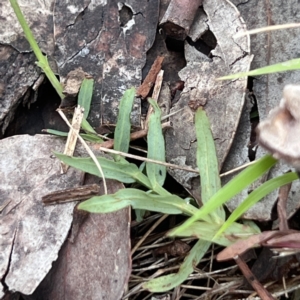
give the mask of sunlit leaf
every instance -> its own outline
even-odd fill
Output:
[[[208,241],[216,243],[223,246],[227,246],[241,239],[244,239],[254,234],[260,233],[260,231],[257,231],[256,228],[251,227],[244,224],[240,224],[235,222],[232,223],[231,226],[218,236],[216,238],[215,233],[220,229],[221,225],[220,224],[203,222],[197,221],[184,230],[180,232],[179,236],[185,237],[189,237],[191,236]]]
[[[62,85],[60,83],[54,73],[51,69],[46,55],[43,54],[36,41],[31,30],[30,29],[18,4],[18,0],[10,0],[10,3],[23,30],[24,34],[32,49],[38,61],[36,64],[41,68],[60,97],[62,99],[64,98],[63,89]]]
[[[202,207],[198,211],[195,215],[191,217],[187,220],[180,226],[172,230],[169,234],[169,236],[174,236],[179,235],[181,231],[185,230],[192,224],[200,218],[206,216],[212,212],[218,207],[222,205],[229,200],[234,196],[239,193],[245,188],[261,176],[274,165],[278,161],[270,155],[266,155],[260,159],[254,164],[248,167],[230,181],[223,187]]]
[[[264,197],[276,189],[297,179],[298,179],[298,174],[290,172],[272,179],[265,182],[259,187],[250,193],[250,195],[234,210],[226,221],[216,234],[215,238],[220,235],[234,222],[256,203]]]
[[[296,59],[295,59],[280,63],[260,68],[247,72],[238,73],[225,76],[218,78],[220,80],[236,79],[248,76],[255,76],[274,73],[287,71],[298,70],[300,69],[300,59],[298,58]]]

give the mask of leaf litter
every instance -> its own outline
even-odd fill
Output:
[[[150,180],[152,187],[153,185],[158,179],[157,174],[160,174],[160,172],[156,173],[156,176],[152,177],[154,179]],[[184,292],[187,287],[192,288],[191,286],[186,285],[182,285],[183,289]],[[153,175],[155,175],[155,171],[148,171]],[[189,264],[189,269],[192,266],[194,269],[194,265]],[[198,249],[202,249],[203,251],[203,246],[205,245],[200,245],[202,246]],[[201,254],[200,255],[200,256],[204,254],[203,253]],[[201,257],[196,258],[198,259]],[[194,248],[197,249],[197,247]],[[184,263],[183,266],[185,266]],[[141,269],[138,270],[141,271]],[[193,256],[188,256],[191,257]],[[187,296],[186,294],[185,296]],[[203,199],[202,200],[203,202]],[[212,252],[213,254],[213,251]],[[228,286],[227,287],[228,289]],[[200,297],[201,299],[201,296]]]

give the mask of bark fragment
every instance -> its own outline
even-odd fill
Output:
[[[161,69],[161,66],[164,59],[164,57],[160,56],[154,61],[154,62],[142,85],[141,85],[137,91],[137,96],[141,96],[142,98],[146,98],[154,84],[156,80],[156,78],[158,74]]]
[[[215,141],[219,165],[221,167],[231,146],[236,130],[244,103],[245,90],[247,83],[246,79],[223,82],[216,80],[220,75],[249,69],[252,57],[249,53],[250,44],[248,38],[236,40],[234,36],[238,30],[244,30],[245,26],[236,9],[230,2],[217,0],[209,1],[203,0],[203,8],[207,16],[207,22],[202,18],[196,21],[201,23],[194,25],[194,34],[197,35],[196,27],[201,33],[203,29],[203,21],[208,25],[212,36],[218,41],[210,53],[211,59],[195,61],[188,61],[187,66],[179,72],[180,79],[186,83],[178,101],[171,109],[171,113],[183,109],[181,113],[170,117],[173,128],[166,131],[166,158],[168,162],[198,168],[195,155],[197,146],[194,124],[194,114],[187,104],[203,104],[210,120],[212,133]],[[179,182],[200,202],[199,177],[194,174],[179,172],[175,170],[169,170],[170,174]]]
[[[167,10],[163,18],[160,23],[160,25],[168,36],[175,39],[184,40],[188,34],[198,8],[202,4],[203,0],[196,0],[192,1],[186,0],[171,0]]]

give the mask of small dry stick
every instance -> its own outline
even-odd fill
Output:
[[[90,185],[86,185],[77,187],[53,192],[46,195],[42,197],[42,202],[47,205],[50,204],[64,203],[74,201],[78,201],[85,200],[91,197],[92,196],[99,195],[100,193],[100,186],[96,184],[88,184]]]
[[[77,137],[79,133],[81,127],[82,119],[83,121],[84,108],[79,105],[75,108],[72,121],[72,125],[70,128],[67,139],[64,151],[64,154],[69,156],[73,156],[75,149],[77,141]],[[62,172],[62,173],[66,173],[68,169],[68,165],[62,162],[61,164]]]
[[[169,215],[164,215],[159,219],[157,220],[145,234],[134,247],[131,251],[131,257],[134,253],[138,248],[145,240],[149,235],[160,223],[166,219]]]
[[[144,129],[137,131],[130,134],[130,141],[137,140],[137,139],[145,137],[147,135],[148,131],[147,129]],[[114,142],[114,140],[112,139],[109,140],[104,142],[100,144],[95,144],[93,147],[93,149],[97,150],[101,148],[105,148],[109,149],[113,148]],[[170,123],[168,122],[166,122],[162,124],[162,128],[165,128],[170,127]]]
[[[249,283],[255,290],[262,300],[276,300],[263,286],[257,279],[251,271],[246,263],[241,259],[239,255],[236,255],[234,258],[237,264],[245,277]]]
[[[161,21],[160,24],[167,36],[180,40],[184,40],[188,34],[199,6],[202,4],[203,0],[192,0],[194,1],[186,0],[171,0],[166,12]]]
[[[107,186],[104,174],[102,169],[97,159],[94,154],[91,150],[90,148],[84,140],[79,134],[77,134],[78,138],[83,145],[86,150],[96,165],[102,177],[104,189],[104,194],[107,195]],[[61,109],[57,109],[58,112],[62,118],[70,128],[72,127],[65,115],[62,111]]]
[[[191,168],[186,167],[182,167],[174,164],[164,162],[146,158],[140,156],[134,155],[127,153],[122,152],[111,149],[109,149],[101,147],[97,147],[97,149],[102,151],[105,152],[119,155],[130,158],[135,159],[141,161],[149,162],[154,163],[168,167],[173,168],[180,169],[185,171],[194,173],[199,174],[199,171]]]
[[[300,27],[300,23],[288,23],[290,24],[286,24],[269,26],[264,27],[250,30],[237,33],[234,37],[235,38],[241,37],[249,34],[249,35],[266,32],[277,30],[287,29]]]
[[[279,230],[284,231],[289,229],[287,218],[287,214],[286,210],[287,206],[288,195],[290,191],[292,183],[290,183],[280,187],[278,195],[277,209],[279,222]]]
[[[256,161],[252,161],[252,162],[247,163],[236,168],[224,173],[220,174],[220,177],[224,177],[231,174],[241,170],[255,163],[256,163]]]
[[[157,76],[155,83],[154,90],[153,89],[152,99],[156,101],[157,102],[161,88],[162,84],[164,71],[162,70],[161,69]],[[150,105],[147,114],[145,124],[145,129],[148,129],[148,124],[151,113],[152,115],[153,109],[152,105]]]

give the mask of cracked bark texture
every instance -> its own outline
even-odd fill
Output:
[[[140,86],[142,76],[142,69],[146,61],[146,53],[154,42],[159,12],[159,1],[133,0],[125,2],[119,2],[115,0],[77,1],[71,4],[60,1],[49,1],[30,3],[26,1],[20,1],[20,6],[42,50],[53,63],[63,80],[71,70],[80,67],[95,78],[95,85],[89,122],[96,128],[103,124],[116,123],[119,101],[123,93],[127,88]],[[15,109],[22,101],[25,105],[29,100],[30,88],[39,77],[40,71],[35,65],[35,59],[15,17],[8,1],[0,4],[0,14],[3,18],[4,26],[0,30],[0,70],[1,74],[0,87],[0,127],[3,133],[12,119]],[[132,122],[137,125],[140,121],[140,102],[136,101],[132,118]],[[36,6],[33,14],[32,5]]]
[[[51,268],[52,262],[56,260],[58,252],[68,234],[72,221],[72,215],[74,203],[69,203],[63,206],[59,205],[45,208],[41,200],[41,196],[54,190],[68,188],[78,185],[82,173],[74,169],[63,175],[60,174],[60,162],[51,156],[49,149],[60,151],[64,148],[63,141],[54,137],[38,135],[34,136],[22,135],[0,140],[0,150],[1,156],[6,158],[0,161],[0,173],[2,180],[0,188],[1,199],[0,206],[5,205],[2,213],[0,225],[3,242],[1,246],[0,262],[1,278],[8,288],[26,294],[32,293]]]
[[[95,89],[89,122],[96,127],[104,123],[115,123],[119,101],[124,91],[129,87],[140,85],[142,70],[146,60],[146,51],[151,47],[155,36],[159,11],[159,1],[135,1],[119,2],[114,0],[76,1],[71,4],[58,1],[38,1],[33,12],[32,7],[35,3],[19,0],[20,5],[41,48],[50,61],[55,61],[62,79],[72,70],[80,67],[95,78]],[[30,144],[32,137],[24,136],[19,147],[16,141],[14,148],[23,162],[18,162],[13,159],[7,160],[16,162],[10,166],[19,170],[18,176],[23,178],[11,188],[16,193],[20,181],[28,188],[17,192],[14,200],[27,199],[21,204],[17,203],[16,210],[11,212],[14,201],[5,207],[3,214],[11,221],[9,230],[5,227],[1,232],[7,236],[5,248],[1,253],[4,264],[1,268],[2,276],[8,271],[5,280],[7,287],[25,294],[31,294],[51,267],[51,263],[57,258],[58,251],[66,237],[71,224],[73,204],[44,209],[38,200],[42,196],[37,188],[42,188],[44,192],[75,186],[79,180],[75,174],[60,187],[56,181],[44,180],[53,184],[43,186],[41,181],[31,186],[31,176],[24,176],[23,167],[27,166],[21,146],[25,146],[25,157],[34,159],[32,164],[38,171],[32,175],[37,177],[44,170],[51,177],[44,166],[48,167],[49,151],[61,140],[47,137],[39,144]],[[21,31],[7,1],[0,4],[0,12],[5,24],[13,22],[13,26],[0,29],[0,71],[2,76],[0,80],[0,124],[4,130],[13,116],[15,108],[22,102],[26,104],[33,100],[30,96],[32,84],[39,78],[40,71],[35,64],[35,58]],[[95,280],[109,281],[108,290],[115,288],[112,299],[122,293],[130,266],[129,253],[128,224],[129,214],[127,209],[115,215],[108,215],[100,220],[91,219],[85,223],[83,241],[91,232],[93,227],[99,232],[100,222],[115,222],[117,217],[124,221],[115,223],[124,225],[118,237],[116,227],[106,228],[105,237],[106,245],[115,256],[110,261],[113,265],[103,260],[108,270],[103,273],[98,260]],[[103,249],[91,239],[85,239],[85,245],[80,245],[92,251],[88,266],[94,265],[94,254],[98,257]],[[136,102],[133,123],[139,123],[140,113],[139,102]],[[54,211],[59,221],[51,223],[48,216],[47,211]],[[116,238],[125,248],[120,247],[112,251],[112,245],[120,246],[109,238]],[[76,251],[73,251],[74,259],[69,265],[64,265],[65,269],[72,268],[76,259]],[[43,151],[47,147],[48,154],[36,154],[32,149]],[[49,233],[49,245],[45,243],[43,233]],[[57,238],[54,227],[64,231]],[[1,200],[8,200],[9,196],[6,189]],[[13,218],[16,213],[21,213],[23,220]],[[35,241],[39,241],[42,249],[35,249]],[[90,295],[100,290],[89,288]],[[65,272],[64,279],[72,280],[66,276],[73,272]],[[26,225],[32,228],[33,232],[28,233]],[[120,267],[124,268],[125,276],[120,273]],[[38,159],[40,155],[46,155],[45,159]],[[41,223],[47,228],[35,226]],[[11,262],[9,266],[10,251],[12,251]],[[119,275],[117,279],[111,278],[115,274]],[[119,272],[108,272],[114,268]],[[90,285],[96,284],[88,278]],[[25,218],[30,210],[29,220]],[[76,281],[84,287],[83,281]],[[8,138],[0,142],[8,143]],[[122,244],[122,237],[127,241]],[[71,290],[69,283],[66,289]],[[17,279],[21,274],[22,280]],[[118,281],[119,290],[115,281]],[[25,239],[28,234],[29,241]],[[28,191],[32,188],[33,192]],[[24,215],[20,212],[25,211]]]
[[[115,0],[103,1],[98,1],[76,7],[76,13],[70,12],[68,4],[60,1],[56,3],[54,18],[55,37],[57,48],[54,55],[57,61],[61,76],[65,76],[71,70],[80,66],[95,79],[95,85],[90,116],[89,120],[93,126],[97,127],[103,124],[116,123],[119,100],[126,89],[133,86],[139,87],[142,77],[142,68],[145,64],[147,51],[154,41],[158,19],[159,8],[159,1],[133,0],[121,3]],[[140,123],[140,102],[136,100],[132,115],[132,122],[136,125]],[[132,12],[132,18],[128,17],[126,25],[120,22],[120,13],[124,8]]]
[[[82,225],[78,228],[74,244],[67,240],[73,218],[73,209],[76,203],[69,203],[45,206],[42,201],[42,197],[54,191],[79,186],[83,172],[70,168],[66,174],[61,174],[60,161],[51,155],[51,150],[61,152],[64,147],[64,141],[56,137],[41,135],[30,136],[22,135],[4,139],[0,141],[0,154],[7,159],[0,161],[0,174],[3,182],[0,186],[0,206],[2,210],[0,224],[1,237],[4,241],[0,245],[0,274],[1,282],[11,291],[15,291],[27,295],[25,299],[96,299],[100,298],[111,299],[119,299],[123,292],[129,276],[131,267],[130,250],[130,208],[126,208],[117,212],[101,215],[89,215]],[[123,184],[108,180],[107,184],[109,193],[115,193],[119,188],[124,188]],[[96,183],[103,187],[100,179],[88,175],[86,183]],[[75,156],[86,156],[83,147],[77,147]],[[0,299],[5,294],[0,288]]]
[[[63,245],[58,259],[53,265],[52,269],[32,296],[28,296],[30,300],[46,299],[65,300],[98,299],[121,299],[123,293],[129,277],[131,273],[130,238],[130,208],[126,208],[113,213],[103,214],[88,214],[87,218],[80,227],[74,244],[68,241]],[[108,193],[112,194],[125,187],[122,183],[112,180],[107,180]],[[94,176],[88,175],[88,183],[102,180]],[[99,186],[103,187],[102,182]]]
[[[20,103],[26,104],[31,102],[30,96],[31,87],[36,81],[41,73],[40,69],[35,64],[36,60],[34,56],[11,7],[9,1],[0,2],[0,15],[2,19],[0,31],[0,138],[14,116],[14,112]],[[23,13],[37,40],[39,45],[43,52],[49,55],[53,54],[54,48],[53,34],[51,30],[53,30],[53,22],[52,17],[54,2],[48,1],[30,2],[22,0],[18,2]],[[35,8],[35,13],[31,13],[33,5]]]
[[[212,1],[204,1],[203,6],[205,17],[203,15],[196,19],[191,29],[193,36],[201,36],[209,28],[217,41],[215,49],[211,51],[212,58],[200,56],[196,56],[199,60],[190,59],[190,53],[187,53],[187,66],[179,72],[180,79],[185,81],[185,86],[177,103],[172,108],[171,112],[184,108],[180,113],[170,117],[173,127],[166,132],[166,149],[168,162],[196,167],[196,136],[194,126],[194,114],[188,106],[189,101],[201,100],[208,115],[216,145],[218,160],[221,167],[231,146],[239,120],[244,103],[244,97],[247,81],[243,79],[223,82],[215,80],[225,74],[248,70],[251,61],[249,40],[247,36],[236,40],[233,36],[240,30],[245,30],[245,25],[235,7],[228,1],[216,0]],[[175,170],[170,170],[171,175],[186,188],[190,191],[193,196],[199,200],[199,177],[194,174]]]

